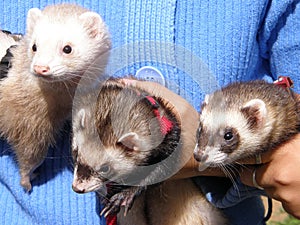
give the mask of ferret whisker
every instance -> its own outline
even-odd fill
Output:
[[[238,171],[238,170],[235,166],[230,164],[230,165],[227,166],[228,169],[231,173],[231,178],[232,178],[231,180],[235,189],[238,191],[238,186],[235,179],[235,176]]]
[[[61,159],[63,157],[59,156],[46,156],[45,159]]]
[[[240,168],[238,164],[234,163],[232,164],[226,165],[232,169],[232,171],[233,175],[240,174],[239,168]]]
[[[52,68],[52,73],[55,74],[60,75],[61,74],[65,74],[65,67],[61,65],[57,65],[53,67]]]
[[[63,83],[67,91],[69,96],[72,98],[73,98],[73,93],[71,93],[70,89],[66,81],[63,81]],[[74,81],[74,83],[75,83],[75,82]]]
[[[247,165],[237,162],[234,162],[234,166],[235,165],[238,167],[237,170],[238,174],[240,174],[240,170],[239,172],[238,168],[246,169],[248,168]]]
[[[106,194],[105,194],[101,191],[96,191],[97,196],[101,198],[101,200],[105,200],[105,201],[109,202],[110,199],[107,197],[106,198]]]
[[[231,181],[234,187],[234,188],[238,190],[238,187],[236,183],[232,173],[232,169],[227,165],[221,164],[220,168],[221,168],[224,173]]]

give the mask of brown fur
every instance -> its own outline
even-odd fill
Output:
[[[125,218],[123,215],[124,211],[122,209],[118,216],[118,221],[120,225],[130,225],[134,224],[149,225],[205,225],[226,225],[227,221],[219,210],[208,203],[204,196],[201,192],[190,179],[182,179],[178,180],[166,181],[158,186],[149,187],[144,194],[143,194],[136,199],[132,209],[128,213]]]
[[[37,75],[32,72],[32,65],[35,55],[43,54],[43,49],[48,47],[44,41],[48,34],[42,34],[34,29],[41,20],[32,15],[27,22],[27,32],[20,45],[13,50],[12,68],[9,70],[8,77],[0,83],[0,129],[2,136],[6,137],[9,143],[12,144],[19,165],[21,178],[21,184],[27,191],[31,191],[30,175],[43,161],[47,153],[48,147],[55,143],[55,139],[61,130],[66,120],[70,118],[72,106],[72,100],[78,83],[84,72],[89,66],[84,59],[80,59],[80,55],[73,59],[71,54],[63,58],[59,56],[55,49],[48,49],[48,54],[44,52],[49,60],[54,60],[59,57],[63,59],[60,63],[64,65],[66,70],[63,74],[55,75],[55,67],[52,75]],[[86,48],[92,48],[91,54],[88,51],[88,56],[91,60],[97,58],[105,51],[109,50],[110,44],[108,33],[102,21],[97,22],[102,25],[101,29],[93,27],[94,30],[98,30],[99,38],[91,37],[85,34],[85,30],[89,30],[91,27],[85,27],[86,23],[81,27],[78,17],[88,11],[80,6],[69,4],[47,6],[42,13],[48,24],[64,23],[68,20],[72,19],[74,24],[82,30],[82,35],[86,35],[87,44]],[[48,43],[56,42],[55,38],[57,34],[53,33],[47,37],[49,38]],[[32,46],[36,41],[38,47],[36,53],[32,52]],[[99,47],[92,46],[92,43],[98,43]],[[68,30],[67,25],[64,29]]]
[[[286,141],[299,132],[300,124],[300,115],[299,102],[292,91],[290,92],[278,86],[262,81],[252,81],[248,82],[234,83],[225,87],[206,98],[207,100],[203,106],[200,118],[200,127],[198,141],[198,146],[195,150],[194,154],[196,159],[204,163],[209,159],[212,166],[215,163],[211,153],[213,151],[214,157],[219,159],[223,156],[222,165],[228,164],[240,159],[252,156],[260,152],[266,151],[274,148]],[[259,102],[257,102],[251,106],[246,105],[254,99],[258,99],[265,104],[265,109],[260,112]],[[224,136],[229,129],[231,132],[233,139],[225,141]]]
[[[226,108],[236,110],[234,109],[239,109],[248,101],[255,98],[261,99],[267,104],[269,119],[276,119],[274,122],[272,132],[269,137],[273,140],[280,140],[284,136],[286,136],[281,134],[297,133],[299,128],[300,122],[300,116],[299,101],[295,97],[292,91],[290,93],[286,90],[280,87],[273,84],[262,81],[253,81],[249,82],[234,83],[222,89],[220,93],[224,96]],[[249,112],[252,114],[255,112]],[[272,144],[274,141],[271,141]]]
[[[166,137],[158,147],[153,147],[152,141],[162,140],[157,120],[153,114],[153,107],[143,100],[143,96],[148,94],[140,89],[127,87],[116,80],[108,80],[96,98],[89,95],[78,101],[78,110],[74,109],[73,126],[73,150],[75,157],[75,166],[73,186],[74,191],[81,193],[103,189],[110,180],[117,181],[126,181],[126,176],[132,176],[139,171],[139,165],[152,165],[170,154],[177,146],[170,142]],[[159,182],[160,177],[164,177],[167,170],[171,168],[161,162],[155,166],[160,170],[151,175],[147,174],[138,178],[148,181],[141,184],[149,186],[135,200],[133,206],[124,218],[124,207],[118,215],[118,224],[123,225],[137,224],[142,225],[184,225],[188,224],[193,225],[225,225],[226,221],[220,212],[206,201],[205,197],[190,179],[183,180],[165,181],[158,185],[151,185]],[[133,132],[137,133],[148,150],[140,149],[136,151],[116,144],[119,138],[127,132]],[[167,116],[174,122],[176,127],[179,126],[173,107],[166,101],[156,99],[160,105],[160,113]],[[110,174],[101,173],[102,165],[110,165]],[[172,164],[177,164],[181,159],[179,154]],[[95,107],[91,99],[98,99]],[[117,117],[112,117],[114,109]],[[131,104],[139,99],[138,104]],[[129,114],[126,113],[128,108],[131,109]],[[158,159],[153,160],[158,154]],[[174,133],[178,136],[182,133]],[[130,151],[131,155],[125,152]]]

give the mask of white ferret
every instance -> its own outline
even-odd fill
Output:
[[[30,180],[31,173],[43,162],[49,146],[55,144],[55,139],[61,130],[66,120],[70,118],[74,93],[78,83],[82,76],[99,73],[105,68],[107,53],[111,47],[109,33],[100,15],[75,4],[58,4],[45,7],[43,11],[36,8],[30,9],[27,16],[27,25],[26,34],[17,47],[12,50],[13,57],[12,66],[8,73],[8,77],[0,81],[0,127],[1,135],[7,139],[14,149],[19,167],[21,179],[21,184],[28,192],[32,188]],[[96,65],[94,61],[103,62]]]
[[[190,179],[164,181],[168,176],[167,174],[179,165],[182,157],[180,124],[173,113],[174,109],[169,103],[159,98],[151,96],[146,92],[140,89],[127,87],[115,80],[108,80],[99,90],[99,95],[95,96],[89,95],[83,97],[77,101],[78,105],[74,108],[73,119],[73,154],[75,165],[74,171],[73,190],[78,193],[84,193],[96,191],[106,199],[104,213],[110,215],[118,212],[118,224],[125,225],[137,224],[142,225],[154,225],[158,224],[171,225],[214,225],[227,224],[221,212],[208,203],[203,194]],[[108,195],[102,194],[109,184]],[[131,208],[128,213],[126,207]],[[123,216],[124,210],[127,215]]]

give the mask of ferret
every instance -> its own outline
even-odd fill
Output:
[[[273,84],[262,81],[255,80],[255,81],[233,83],[211,94],[206,96],[202,106],[200,117],[200,123],[197,136],[197,145],[194,151],[194,158],[201,163],[199,169],[210,167],[220,167],[231,164],[241,159],[252,157],[256,154],[271,150],[286,141],[299,132],[300,124],[300,117],[299,102],[293,92]]]
[[[108,31],[100,15],[75,4],[59,4],[46,6],[43,11],[34,7],[28,11],[26,33],[17,47],[12,50],[12,66],[9,70],[7,77],[0,82],[0,127],[1,135],[6,138],[13,147],[19,167],[21,179],[20,184],[29,192],[32,188],[30,178],[33,172],[44,160],[49,146],[55,144],[55,139],[61,130],[65,121],[71,118],[72,101],[76,87],[81,78],[95,74],[99,75],[104,68],[108,50],[111,45]],[[97,64],[93,61],[104,62]]]
[[[21,34],[12,34],[11,32],[3,30],[0,30],[0,79],[7,77],[7,73],[10,67],[11,67],[11,63],[10,62],[12,58],[11,49],[17,45],[20,40],[21,40],[22,36]]]
[[[96,191],[108,198],[105,204],[104,214],[113,214],[119,212],[121,205],[125,206],[118,215],[118,224],[125,225],[137,224],[142,225],[151,225],[162,224],[166,225],[207,224],[227,224],[221,212],[208,203],[203,195],[190,179],[165,181],[171,174],[179,170],[178,165],[182,166],[180,162],[181,154],[181,137],[180,122],[172,111],[175,111],[170,104],[162,99],[152,96],[140,89],[126,86],[115,79],[109,79],[94,96],[90,94],[78,100],[79,104],[73,110],[73,134],[72,151],[75,165],[74,170],[73,190],[78,193],[84,193]],[[126,210],[132,206],[130,212]]]

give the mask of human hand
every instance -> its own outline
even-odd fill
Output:
[[[273,198],[281,202],[284,209],[289,213],[299,219],[300,219],[300,197],[299,193],[300,189],[300,153],[299,155],[300,147],[300,133],[294,137],[294,138],[278,148],[272,151],[262,154],[262,165],[243,170],[241,173],[241,179],[244,184],[251,186],[255,186],[252,179],[253,177],[254,168],[256,168],[256,173],[255,175],[257,184],[263,188],[269,197]]]

